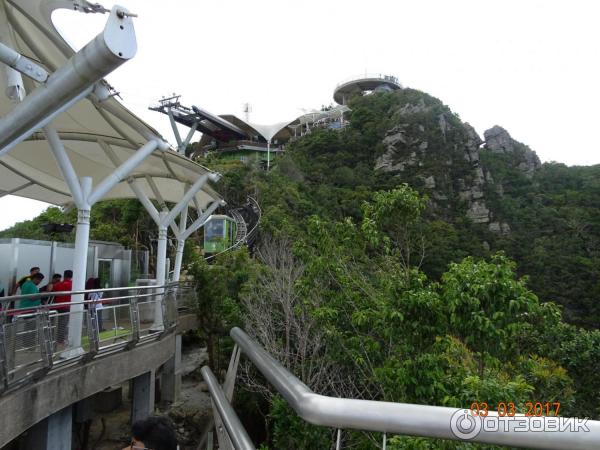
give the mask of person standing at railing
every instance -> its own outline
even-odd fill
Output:
[[[40,289],[40,293],[45,292],[51,292],[54,290],[54,286],[59,283],[62,279],[62,275],[58,274],[54,274],[50,282],[41,288]],[[40,299],[42,300],[42,304],[47,304],[52,302],[52,300],[53,300],[51,296],[44,296]]]
[[[64,343],[66,338],[70,307],[69,303],[71,302],[71,294],[67,295],[55,296],[53,309],[57,311],[58,315],[57,340],[59,344]],[[55,292],[65,292],[72,291],[72,280],[73,274],[72,270],[65,270],[63,280],[52,287]]]
[[[33,275],[40,272],[40,268],[36,266],[35,266],[30,269],[30,274],[22,277],[19,279],[13,288],[10,295],[16,295],[19,288],[22,288],[22,286],[26,281],[30,280]]]
[[[30,277],[30,279],[26,280],[21,287],[21,295],[29,295],[38,294],[39,290],[38,286],[44,278],[44,274],[37,272]],[[41,305],[41,297],[37,296],[32,298],[24,299],[19,302],[19,309],[34,308]]]
[[[97,318],[98,328],[100,332],[104,331],[103,326],[102,314],[103,304],[102,300],[103,292],[94,292],[89,294],[90,306],[90,312],[95,312],[96,318]],[[96,290],[102,288],[100,278],[92,278],[90,284],[89,288],[86,283],[86,289],[90,289]]]

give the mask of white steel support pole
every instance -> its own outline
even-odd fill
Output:
[[[78,209],[85,208],[87,206],[87,199],[84,197],[82,189],[76,173],[71,163],[64,147],[56,130],[51,125],[47,125],[43,130],[52,152],[67,184],[71,193],[74,202]]]
[[[89,241],[91,207],[127,176],[148,156],[157,148],[163,148],[167,146],[156,138],[142,147],[132,156],[122,164],[110,175],[99,183],[93,191],[93,181],[91,177],[83,177],[79,180],[63,145],[57,133],[52,126],[48,125],[43,129],[57,163],[69,187],[78,211],[78,219],[76,231],[75,250],[72,269],[73,273],[73,281],[72,288],[75,292],[84,290],[87,273],[87,261]],[[72,304],[70,308],[68,331],[68,339],[69,345],[68,356],[75,356],[83,351],[81,347],[81,340],[84,308],[82,304]],[[72,295],[71,302],[75,303],[84,301],[83,294]],[[166,230],[164,236],[164,258],[166,258]],[[159,314],[162,319],[162,310],[157,307]],[[163,263],[163,279],[164,277],[164,261]],[[155,219],[159,218],[157,213]]]
[[[91,207],[88,205],[80,205],[78,208],[78,217],[76,230],[75,247],[73,263],[73,272],[72,291],[80,291],[85,289],[90,226],[90,213]],[[68,329],[68,341],[70,351],[77,351],[81,346],[82,324],[84,305],[80,303],[78,304],[72,304],[70,309]],[[92,177],[82,177],[80,180],[82,192],[85,199],[88,197],[92,188]],[[83,294],[77,294],[72,296],[71,303],[82,302],[84,299]]]
[[[271,140],[268,140],[267,143],[267,171],[269,171],[270,165],[270,148]]]
[[[166,264],[167,242],[168,225],[163,225],[167,213],[163,211],[159,213],[160,221],[158,228],[157,256],[156,269],[156,273],[157,285],[161,286],[165,284],[166,278]],[[157,293],[158,294],[154,308],[154,323],[152,328],[155,330],[163,329],[164,328],[161,302],[164,289],[159,289]]]
[[[121,181],[124,179],[151,154],[155,150],[161,146],[161,143],[156,139],[148,142],[134,153],[134,154],[117,168],[109,175],[99,183],[90,195],[89,203],[93,204],[100,200]]]
[[[8,152],[17,144],[25,139],[36,130],[45,126],[56,116],[84,96],[89,94],[93,89],[93,85],[136,54],[137,48],[133,23],[124,8],[114,6],[104,30],[49,77],[46,82],[37,88],[0,120],[0,157]]]
[[[177,242],[176,256],[175,259],[173,277],[173,282],[178,282],[180,279],[180,274],[182,266],[182,262],[185,245],[185,239],[178,239]]]
[[[168,114],[173,131],[178,147],[181,152],[182,142],[181,136],[177,127],[171,108],[168,109]]]
[[[179,147],[179,151],[181,154],[185,154],[185,151],[193,136],[199,124],[199,121],[195,121],[189,131],[186,137]]]
[[[166,212],[160,212],[161,223],[158,226],[157,260],[156,275],[158,285],[163,285],[166,280],[166,263],[167,241],[168,226],[162,224],[164,223],[162,219],[166,216]]]
[[[219,181],[220,175],[212,173],[208,175],[202,175],[185,193],[181,199],[173,208],[168,214],[165,218],[166,224],[167,225],[175,220],[176,216],[181,213],[183,209],[188,207],[189,204],[206,183],[210,179],[213,181]]]
[[[182,210],[180,215],[179,228],[179,233],[178,237],[176,254],[174,266],[173,281],[178,282],[180,278],[180,275],[185,244],[185,239],[180,238],[180,234],[186,231],[187,225],[187,221],[188,209],[187,207]]]

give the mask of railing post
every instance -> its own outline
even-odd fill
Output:
[[[0,391],[6,390],[8,386],[8,363],[6,355],[7,354],[6,349],[5,324],[7,321],[7,317],[5,312],[1,310],[0,315]]]
[[[139,342],[140,336],[140,323],[139,308],[138,304],[137,299],[134,294],[130,300],[130,318],[132,325],[132,334],[131,341],[128,343],[127,348],[131,348],[135,346]]]
[[[162,317],[162,329],[160,334],[159,339],[166,334],[169,330],[169,319],[167,316],[167,301],[168,289],[163,288],[160,294],[160,305],[156,305],[155,307],[160,306]]]
[[[39,340],[41,356],[44,363],[44,366],[47,371],[51,369],[53,364],[53,358],[52,337],[51,326],[49,316],[49,311],[45,308],[43,308],[38,311],[36,318],[38,334],[38,340]]]
[[[233,393],[241,354],[241,350],[237,344],[235,344],[230,360],[228,368],[223,386],[223,391],[229,402],[231,402],[233,398]]]
[[[87,330],[89,345],[89,350],[85,356],[85,360],[90,360],[98,353],[99,349],[99,328],[96,308],[89,304],[88,314],[86,314],[87,324]]]

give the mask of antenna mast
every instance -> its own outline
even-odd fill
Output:
[[[251,105],[249,103],[245,103],[244,106],[243,113],[244,111],[244,117],[247,124],[249,122],[250,114],[252,111]]]

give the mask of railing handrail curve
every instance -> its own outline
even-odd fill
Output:
[[[241,350],[268,381],[277,390],[300,417],[312,424],[342,429],[348,428],[371,431],[457,440],[462,440],[453,433],[451,425],[457,414],[466,410],[446,407],[331,397],[316,394],[282,365],[242,330],[236,327],[231,330],[230,335]],[[519,447],[546,449],[565,449],[582,450],[600,447],[600,421],[586,420],[588,432],[568,430],[552,432],[519,431],[514,429],[526,421],[530,422],[539,418],[534,417],[516,416],[502,418],[503,422],[513,422],[506,430],[490,431],[482,429],[478,434],[465,442],[474,442]]]

